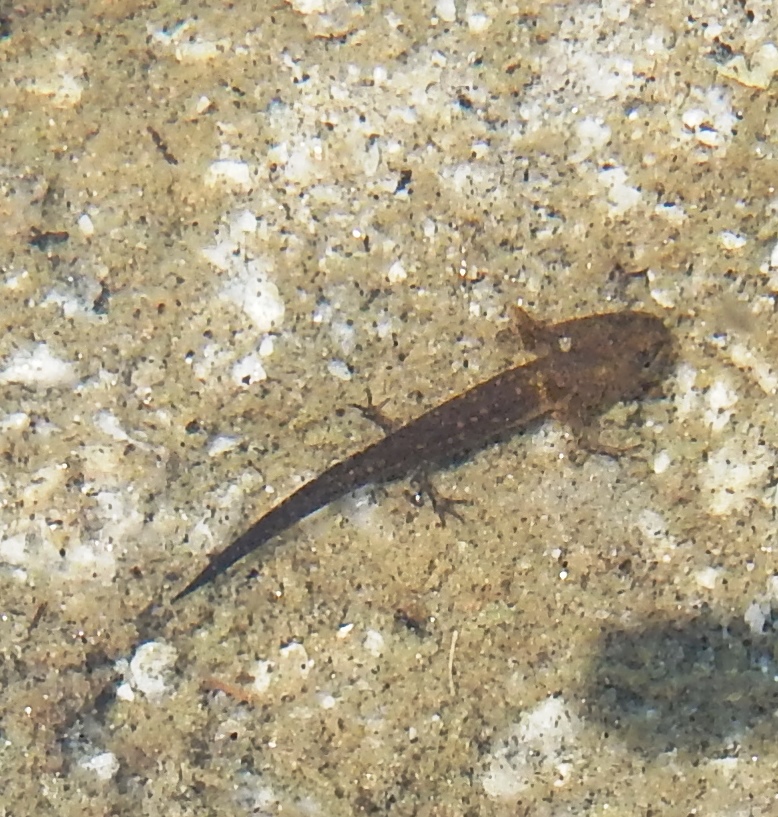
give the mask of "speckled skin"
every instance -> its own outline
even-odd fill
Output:
[[[672,357],[672,336],[661,320],[650,314],[631,310],[607,314],[598,314],[548,325],[540,324],[521,311],[519,331],[525,344],[539,354],[530,364],[511,368],[447,401],[330,468],[286,498],[222,551],[174,598],[174,602],[215,579],[229,567],[299,521],[338,498],[365,485],[395,480],[414,472],[464,459],[490,442],[545,415],[553,415],[581,430],[597,415],[618,402],[641,397],[661,380]]]

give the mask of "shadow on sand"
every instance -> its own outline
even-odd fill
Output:
[[[641,628],[604,630],[598,651],[593,655],[581,692],[583,717],[600,725],[609,736],[648,756],[674,751],[711,756],[730,756],[745,739],[750,744],[761,739],[773,741],[778,731],[778,640],[769,621],[764,626],[768,633],[755,635],[742,620],[724,623],[704,610],[697,617],[678,620],[656,620]]]

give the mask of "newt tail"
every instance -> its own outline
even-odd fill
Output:
[[[204,569],[180,592],[171,601],[176,602],[210,582],[242,558],[260,547],[297,522],[346,494],[372,481],[374,471],[368,466],[372,453],[373,445],[348,460],[336,463],[318,477],[302,486],[269,512],[222,551],[212,558]]]

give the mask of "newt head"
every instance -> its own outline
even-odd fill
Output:
[[[548,326],[545,330],[555,337],[556,348],[561,351],[548,358],[556,388],[568,396],[568,404],[576,413],[593,415],[602,412],[619,402],[637,399],[649,395],[669,373],[676,359],[676,348],[673,335],[661,319],[649,313],[628,310],[614,313],[593,315]]]

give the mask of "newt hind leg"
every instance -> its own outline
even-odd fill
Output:
[[[415,506],[420,507],[423,503],[423,497],[428,497],[433,510],[440,519],[441,526],[445,528],[447,517],[451,517],[462,523],[465,518],[456,510],[456,506],[467,505],[472,505],[472,501],[467,499],[455,498],[441,496],[437,491],[431,481],[428,474],[421,472],[412,477],[411,484],[416,490],[412,492],[405,492],[409,499]]]
[[[447,517],[452,517],[460,522],[464,522],[463,516],[456,510],[456,506],[472,504],[471,500],[446,497],[440,495],[435,488],[428,474],[423,470],[417,472],[411,479],[412,490],[405,492],[410,502],[417,507],[421,507],[425,496],[429,499],[433,510],[440,519],[441,526],[445,528]],[[366,388],[366,404],[350,404],[350,406],[360,412],[364,418],[375,424],[388,436],[401,427],[401,423],[386,415],[382,410],[388,401],[387,399],[376,405],[373,401],[371,390]]]
[[[389,402],[388,398],[376,405],[373,401],[372,393],[369,388],[366,388],[366,404],[360,404],[353,403],[349,406],[355,409],[361,413],[363,417],[376,425],[387,435],[397,430],[401,424],[383,412],[383,407]]]

